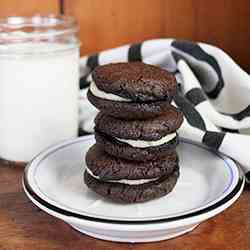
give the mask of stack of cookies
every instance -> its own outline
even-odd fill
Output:
[[[97,67],[92,73],[92,78],[90,88],[88,92],[88,98],[91,103],[100,110],[95,119],[95,133],[96,143],[88,151],[86,157],[86,163],[87,167],[84,176],[84,180],[87,186],[98,194],[115,201],[127,203],[140,202],[151,200],[168,194],[174,187],[179,176],[179,172],[178,157],[175,149],[178,143],[178,137],[176,130],[181,126],[183,119],[182,113],[176,108],[170,104],[176,92],[176,81],[174,76],[168,72],[157,67],[138,62],[132,63],[116,63]]]

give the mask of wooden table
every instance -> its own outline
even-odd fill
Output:
[[[21,249],[26,250],[32,249],[36,250],[43,249],[47,250],[54,249],[59,249],[74,250],[78,249],[91,250],[114,250],[118,249],[153,250],[165,250],[180,249],[185,250],[194,249],[205,250],[243,249],[250,250],[250,188],[247,187],[238,201],[231,207],[221,214],[197,227],[194,231],[181,237],[166,241],[156,243],[136,244],[114,243],[95,239],[79,233],[63,222],[53,217],[48,215],[33,205],[26,197],[22,189],[21,182],[23,171],[23,167],[15,167],[12,165],[7,166],[1,163],[0,166],[0,250],[17,250]]]

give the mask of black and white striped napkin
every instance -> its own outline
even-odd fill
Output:
[[[156,65],[166,69],[174,73],[179,84],[179,92],[174,101],[176,105],[183,111],[185,118],[184,122],[179,131],[180,136],[202,143],[231,157],[240,163],[245,174],[248,183],[250,183],[250,154],[248,151],[250,148],[250,76],[244,71],[224,52],[219,48],[203,43],[196,43],[171,39],[156,39],[130,45],[123,46],[81,58],[80,63],[80,70],[81,74],[80,85],[80,95],[79,99],[80,107],[80,129],[86,132],[93,132],[93,121],[97,111],[87,100],[86,95],[89,84],[88,77],[91,72],[96,66],[114,62],[142,61],[146,63]]]

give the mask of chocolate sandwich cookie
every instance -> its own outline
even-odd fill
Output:
[[[175,149],[179,142],[178,134],[176,134],[176,137],[169,142],[165,144],[158,146],[143,148],[133,147],[125,143],[123,143],[113,138],[102,133],[96,132],[95,137],[97,144],[101,146],[108,154],[125,159],[136,161],[140,162],[141,160],[143,162],[155,160],[164,156],[171,151],[175,150]]]
[[[174,150],[178,143],[178,136],[176,131],[180,126],[183,120],[183,115],[179,110],[172,106],[170,106],[167,112],[160,116],[154,118],[143,120],[121,120],[114,117],[108,116],[101,112],[97,115],[95,122],[95,137],[98,144],[108,153],[112,155],[126,159],[137,161],[146,161],[162,157],[170,150]]]
[[[89,90],[87,94],[88,100],[97,108],[103,112],[104,112],[115,117],[126,119],[138,119],[151,118],[162,114],[162,113],[166,112],[169,106],[169,103],[165,101],[160,101],[144,103],[126,102],[111,101],[111,100],[102,99],[92,94],[91,90]]]
[[[169,152],[162,157],[155,161],[140,162],[136,162],[115,157],[108,154],[99,146],[96,144],[91,147],[87,153],[86,158],[86,169],[89,174],[98,179],[103,181],[116,180],[124,180],[122,181],[137,180],[138,183],[142,180],[146,180],[151,181],[151,180],[161,178],[159,177],[170,175],[174,170],[178,164],[178,160],[177,153],[174,151]]]
[[[176,168],[171,175],[164,176],[156,180],[149,182],[141,184],[128,184],[117,182],[105,182],[97,179],[92,176],[86,171],[84,173],[84,181],[87,186],[95,192],[104,197],[112,200],[118,202],[126,203],[143,202],[157,198],[161,197],[171,192],[175,185],[179,176],[179,169],[178,164]]]
[[[88,98],[92,104],[102,111],[108,114],[119,118],[134,119],[140,119],[158,116],[166,111],[176,92],[176,81],[174,76],[170,73],[158,67],[138,62],[134,62],[130,63],[118,63],[99,66],[92,72],[92,78],[89,91],[88,92]]]

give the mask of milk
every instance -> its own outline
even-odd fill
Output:
[[[0,157],[12,161],[29,161],[38,153],[45,148],[60,141],[76,137],[78,128],[78,90],[79,74],[78,70],[79,50],[76,46],[43,42],[37,43],[26,43],[7,45],[0,45]]]

